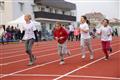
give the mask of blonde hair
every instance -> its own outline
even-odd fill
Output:
[[[56,25],[57,23],[60,27],[61,25],[61,23],[60,22],[56,22]]]
[[[27,14],[24,16],[29,18],[29,20],[31,20],[31,15],[29,14]]]

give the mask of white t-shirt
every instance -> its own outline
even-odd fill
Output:
[[[35,35],[34,32],[36,29],[35,25],[33,24],[35,23],[30,22],[32,23],[26,24],[25,22],[23,29],[25,32],[24,37],[23,35],[23,40],[28,40],[33,38],[34,39],[35,39]]]
[[[69,25],[69,31],[74,31],[74,26],[73,25]]]
[[[99,33],[101,33],[101,40],[104,41],[111,41],[112,40],[112,36],[113,35],[107,36],[112,33],[112,28],[109,26],[106,27],[102,26],[101,26],[98,32]]]
[[[89,35],[89,31],[87,33],[82,31],[80,31],[81,33],[81,38],[83,39],[87,39],[91,38],[90,33]],[[80,24],[80,29],[86,30],[90,30],[89,29],[89,27],[87,23],[82,23],[84,24]]]

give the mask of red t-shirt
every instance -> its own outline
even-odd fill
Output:
[[[60,40],[58,40],[58,43],[62,44],[67,40],[68,36],[68,35],[67,31],[63,28],[62,27],[58,30],[55,29],[54,32],[54,37],[56,37]],[[61,39],[59,39],[60,37],[64,37]]]

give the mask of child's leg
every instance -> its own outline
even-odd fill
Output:
[[[67,47],[66,42],[63,44],[62,45],[62,50],[63,52],[61,53],[66,54],[69,56],[70,55],[70,51]]]
[[[59,44],[58,42],[58,52],[60,56],[61,61],[64,61],[64,56],[62,52],[63,52],[62,49],[62,44]]]
[[[34,56],[32,53],[32,47],[34,43],[34,39],[30,39],[28,48],[30,55],[30,56],[33,62]]]
[[[102,41],[102,45],[103,51],[106,57],[107,60],[109,56],[107,50],[107,42],[106,41]]]
[[[77,40],[75,41],[79,41],[79,35],[76,36]]]
[[[112,52],[111,40],[110,42],[109,40],[108,45],[108,51]]]
[[[29,56],[30,61],[32,61],[33,60],[33,56],[32,51],[33,40],[26,40],[25,43],[26,52]]]
[[[83,39],[81,39],[81,48],[82,58],[85,58],[85,40]]]
[[[90,58],[93,59],[93,54],[94,56],[93,51],[91,45],[91,40],[89,39],[88,38],[86,44],[90,53]]]

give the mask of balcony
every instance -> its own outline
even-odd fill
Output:
[[[72,3],[64,1],[65,0],[34,0],[34,3],[37,4],[47,6],[53,7],[66,10],[76,10],[76,5]]]
[[[70,16],[61,14],[49,13],[50,12],[36,11],[38,12],[34,12],[35,18],[41,18],[54,19],[63,20],[72,21],[76,21],[76,17],[74,16]]]

